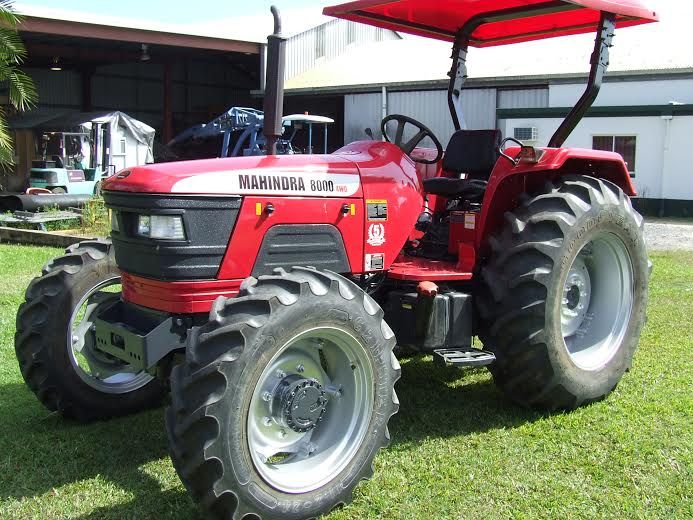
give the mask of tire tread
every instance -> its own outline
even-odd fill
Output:
[[[524,406],[549,410],[576,408],[592,400],[571,394],[551,370],[549,350],[544,329],[547,296],[551,274],[561,249],[565,234],[574,223],[594,205],[614,205],[619,207],[642,228],[643,219],[633,208],[629,198],[614,184],[608,181],[583,175],[570,175],[555,183],[547,183],[542,194],[526,199],[515,211],[505,213],[505,227],[497,234],[488,239],[492,255],[481,271],[482,289],[479,294],[477,306],[481,320],[480,337],[486,348],[496,353],[496,363],[490,367],[496,383],[511,399]]]
[[[399,379],[400,367],[392,352],[395,342],[394,335],[383,319],[383,312],[376,303],[357,286],[336,274],[311,268],[295,267],[290,270],[276,269],[276,274],[247,279],[243,284],[237,298],[219,298],[215,302],[208,322],[200,328],[195,340],[189,343],[186,363],[174,368],[171,378],[171,404],[166,412],[166,422],[173,463],[182,481],[204,509],[218,518],[239,520],[245,517],[261,518],[244,500],[242,495],[231,489],[224,489],[221,480],[228,468],[223,468],[219,424],[216,407],[218,399],[208,399],[208,395],[221,396],[228,391],[229,384],[222,372],[222,365],[235,360],[243,352],[244,344],[258,328],[269,321],[276,306],[293,306],[303,297],[324,295],[333,290],[348,300],[361,296],[364,311],[377,316],[383,322],[382,331],[390,330],[390,338],[384,336],[390,348],[392,381]],[[218,331],[238,334],[242,340],[236,348],[235,358],[231,359],[222,352],[209,353],[216,350],[210,344]],[[366,464],[354,482],[370,478],[373,473],[372,465]],[[388,419],[398,411],[399,402],[393,389]],[[378,449],[387,445],[390,440],[386,425]],[[348,500],[343,495],[334,507]],[[262,519],[281,518],[273,515]]]

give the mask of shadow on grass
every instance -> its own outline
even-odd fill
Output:
[[[404,445],[428,438],[444,438],[486,431],[499,428],[510,428],[545,417],[546,413],[523,409],[509,401],[497,388],[485,369],[463,369],[437,366],[428,358],[417,356],[402,363],[402,377],[395,387],[401,404],[399,413],[391,419],[390,428],[393,446]]]
[[[129,417],[85,425],[67,421],[54,414],[48,414],[23,384],[10,384],[1,387],[0,415],[3,419],[0,429],[0,452],[10,456],[0,458],[0,499],[36,497],[66,484],[96,478],[132,494],[132,500],[126,503],[100,508],[81,518],[141,518],[151,516],[173,518],[197,518],[200,512],[182,489],[163,489],[160,482],[140,469],[142,465],[168,457],[162,410],[156,410]],[[403,363],[402,378],[396,386],[401,405],[399,414],[392,418],[390,425],[394,449],[402,449],[425,438],[444,438],[499,428],[509,428],[541,418],[541,414],[518,408],[502,396],[488,376],[479,371],[464,371],[454,368],[437,367],[428,359],[416,356]]]
[[[66,420],[45,410],[25,385],[17,383],[0,387],[2,397],[0,437],[0,500],[38,497],[51,491],[57,495],[61,486],[89,479],[98,479],[98,486],[108,493],[103,484],[133,494],[133,499],[127,503],[97,509],[84,518],[140,518],[151,516],[195,518],[198,511],[184,490],[163,490],[160,482],[140,469],[145,464],[162,459],[168,463],[168,452],[162,410],[144,412],[133,416],[88,424],[82,424]],[[87,485],[84,492],[88,501],[91,485]]]

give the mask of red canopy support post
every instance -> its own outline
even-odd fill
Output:
[[[450,80],[448,88],[448,103],[455,130],[466,129],[466,124],[463,113],[462,104],[462,89],[468,77],[466,62],[469,44],[469,37],[465,34],[459,34],[453,46],[452,57],[453,63],[450,71],[448,74]]]
[[[603,80],[609,65],[609,53],[615,31],[615,21],[616,17],[613,13],[602,12],[600,23],[595,43],[595,48],[591,58],[591,69],[586,90],[556,131],[549,142],[548,146],[554,148],[560,148],[564,143],[591,107],[599,94]]]

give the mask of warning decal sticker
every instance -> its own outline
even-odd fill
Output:
[[[373,254],[365,254],[365,271],[376,271],[384,269],[384,253],[377,253]]]
[[[368,235],[367,244],[374,246],[379,246],[385,243],[385,229],[383,224],[370,224],[368,231]]]
[[[467,213],[465,214],[465,218],[464,225],[465,229],[471,229],[471,230],[475,229],[476,223],[476,215],[473,213]]]
[[[388,209],[387,200],[375,199],[366,199],[367,213],[367,217],[368,221],[387,221],[387,215]]]

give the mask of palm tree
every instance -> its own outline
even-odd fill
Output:
[[[27,53],[23,43],[17,32],[17,26],[22,19],[13,8],[11,0],[0,0],[0,84],[4,85],[8,92],[9,106],[18,111],[24,111],[32,107],[36,102],[38,98],[36,89],[31,78],[19,68],[23,63]],[[14,164],[13,142],[6,122],[7,108],[0,106],[0,166],[9,166]]]

